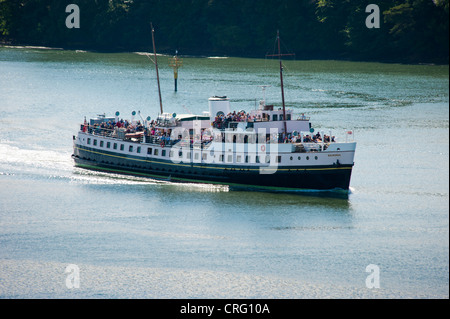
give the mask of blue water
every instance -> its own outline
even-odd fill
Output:
[[[142,117],[158,115],[159,107],[154,67],[146,56],[138,53],[108,54],[29,48],[4,48],[0,49],[0,265],[0,298],[178,298],[182,297],[359,298],[449,298],[449,89],[448,66],[379,64],[330,61],[285,61],[286,100],[289,108],[309,116],[316,130],[333,131],[342,141],[346,130],[353,129],[357,147],[349,195],[308,192],[289,194],[230,190],[226,187],[197,184],[180,184],[87,171],[74,167],[71,159],[72,139],[84,118],[103,113],[111,116],[118,110],[124,118],[130,118],[132,111],[141,111]],[[276,61],[252,59],[184,58],[184,67],[179,71],[178,92],[173,92],[173,74],[162,55],[159,59],[164,110],[168,112],[199,113],[207,109],[207,98],[213,95],[228,95],[235,110],[251,110],[262,96],[260,85],[271,85],[266,92],[268,103],[279,104],[280,94]],[[64,269],[69,264],[80,265],[82,287],[73,290],[66,287]],[[380,268],[380,288],[368,289],[366,268],[371,263]]]

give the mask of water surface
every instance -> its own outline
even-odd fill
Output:
[[[290,194],[230,190],[226,187],[197,184],[179,184],[87,171],[74,167],[71,157],[73,136],[84,119],[105,113],[111,116],[117,111],[129,120],[132,111],[140,111],[143,118],[157,116],[159,109],[155,71],[148,57],[141,53],[106,54],[70,51],[2,47],[0,53],[0,297],[5,298],[157,298],[210,297],[281,298],[448,298],[449,282],[449,180],[449,89],[448,66],[365,63],[330,61],[285,61],[286,102],[289,108],[309,116],[315,130],[331,131],[342,140],[347,130],[353,129],[357,147],[350,193],[346,196],[309,192]],[[173,91],[173,73],[164,56],[159,59],[164,112],[200,113],[208,108],[207,98],[214,95],[228,95],[234,109],[251,111],[262,97],[261,85],[271,85],[266,91],[266,102],[281,105],[277,61],[264,59],[218,58],[184,58],[184,65],[179,71],[178,92]],[[65,267],[69,264],[80,265],[81,288],[70,290],[65,285]],[[380,289],[367,289],[365,268],[371,263],[380,267]]]

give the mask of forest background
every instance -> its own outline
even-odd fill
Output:
[[[426,63],[449,64],[449,0],[241,0],[22,0],[0,0],[0,40],[2,44],[44,46],[110,52],[152,51],[150,21],[154,25],[156,33],[157,51],[161,53],[174,54],[203,56],[214,55],[218,56],[263,57],[268,53],[273,53],[277,29],[281,33],[284,53],[295,53],[295,59],[326,59],[412,63]],[[80,28],[70,28],[66,27],[66,7],[70,4],[78,5],[80,13]],[[365,9],[370,4],[376,4],[380,10],[380,28],[368,28],[365,21],[370,14]]]

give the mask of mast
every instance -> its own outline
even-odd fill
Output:
[[[161,114],[163,114],[163,110],[161,93],[160,86],[159,75],[157,59],[155,44],[154,35],[154,29],[152,24],[151,22],[152,38],[152,42],[153,46],[154,56],[155,61],[154,61],[156,69],[157,80],[158,86],[159,100],[160,104],[160,108]]]
[[[280,81],[281,85],[282,103],[283,117],[284,127],[284,134],[286,137],[287,131],[286,117],[285,104],[284,92],[283,77],[283,69],[281,56],[286,56],[295,55],[293,54],[281,54],[281,46],[280,41],[279,30],[277,30],[278,53],[279,54],[266,55],[269,56],[276,56],[279,58],[280,72]]]
[[[283,113],[284,129],[284,133],[286,137],[287,131],[286,117],[285,106],[284,90],[283,81],[283,71],[281,55],[280,40],[279,34],[279,30],[277,30],[278,51],[278,52],[280,67],[280,77],[281,85],[282,103]]]

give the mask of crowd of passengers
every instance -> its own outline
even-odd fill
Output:
[[[116,122],[114,121],[103,122],[99,124],[90,125],[85,121],[83,127],[83,131],[88,131],[91,133],[104,136],[108,135],[117,136],[116,128],[119,129],[123,127],[125,134],[144,132],[144,135],[154,139],[159,143],[163,143],[167,144],[171,141],[170,134],[162,129],[157,128],[157,122],[153,120],[149,123],[149,128],[147,128],[138,121],[134,123],[122,119]],[[322,143],[322,137],[320,132],[315,133],[317,134],[301,136],[290,133],[285,136],[283,134],[279,134],[278,139],[278,143]],[[214,123],[219,119],[224,122],[217,122],[218,123],[223,123],[226,121],[243,121],[248,120],[247,114],[243,111],[230,113],[225,117],[216,116],[216,120]],[[324,133],[323,142],[326,143],[335,142],[335,136],[329,136]],[[210,142],[212,139],[208,141],[202,140],[202,142]],[[180,140],[181,137],[179,137],[174,143]],[[266,141],[269,142],[270,138]]]
[[[227,123],[230,122],[247,122],[245,121],[251,122],[258,118],[256,117],[246,113],[245,111],[242,111],[238,112],[234,111],[227,114],[228,115],[220,114],[214,118],[215,119],[212,126],[219,129],[227,127]]]
[[[110,134],[117,128],[124,128],[125,133],[132,133],[141,132],[145,131],[145,127],[138,121],[134,124],[126,120],[122,119],[118,121],[109,121],[101,122],[100,124],[96,123],[92,125],[90,125],[85,121],[83,128],[83,131],[88,131],[100,135],[106,135]]]
[[[146,128],[139,120],[134,123],[122,119],[116,122],[114,121],[110,121],[99,123],[101,124],[95,123],[94,125],[90,125],[85,122],[83,130],[85,131],[88,130],[94,134],[103,135],[113,134],[117,127],[119,129],[123,128],[126,134],[132,133],[136,133],[140,132],[149,133],[146,135],[155,135],[160,136],[164,135],[163,130],[156,128],[157,122],[153,120],[149,123],[149,128]]]
[[[312,143],[310,142],[317,143],[321,143],[323,139],[323,142],[326,143],[335,142],[335,136],[329,136],[325,134],[324,135],[322,140],[322,135],[321,137],[320,132],[315,133],[317,134],[311,136],[309,135],[304,136],[303,139],[303,143]],[[297,142],[301,142],[300,140],[300,136],[294,136],[290,139],[293,143]]]
[[[262,121],[266,121],[270,119],[266,116],[267,117],[261,117],[261,114],[255,115],[248,114],[244,111],[238,111],[240,112],[233,111],[226,115],[222,114],[217,115],[213,123],[212,124],[214,128],[222,129],[227,127],[228,122],[247,122]],[[306,118],[303,112],[299,119],[305,120]],[[291,115],[287,115],[288,120]]]
[[[130,134],[135,133],[144,132],[145,135],[150,136],[165,137],[169,138],[168,133],[160,129],[156,128],[157,122],[153,120],[149,123],[149,128],[146,128],[139,120],[134,123],[122,119],[118,121],[106,121],[99,124],[97,123],[90,125],[85,121],[83,131],[88,131],[94,134],[101,135],[117,135],[117,129],[123,129],[125,134]]]
[[[293,135],[295,134],[290,133],[283,137],[282,134],[279,134],[278,141],[278,143],[320,143],[323,141],[325,143],[335,142],[335,136],[331,136],[324,134],[323,139],[320,133],[319,132],[314,135],[310,135],[300,136],[299,134]]]

